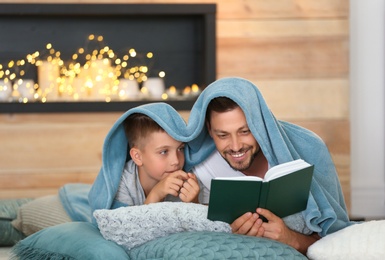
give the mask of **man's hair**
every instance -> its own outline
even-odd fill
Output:
[[[205,118],[206,124],[210,125],[210,121],[212,111],[220,113],[230,111],[238,107],[239,107],[239,105],[231,99],[226,97],[218,97],[211,100],[207,108]]]
[[[164,132],[164,129],[159,126],[153,119],[148,116],[144,114],[138,113],[134,113],[127,117],[123,122],[126,136],[128,140],[129,147],[138,146],[140,141],[145,138],[150,134],[156,132]]]

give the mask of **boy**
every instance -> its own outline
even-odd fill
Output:
[[[198,202],[199,186],[196,176],[191,173],[187,173],[182,170],[185,161],[184,152],[184,143],[176,140],[168,134],[152,119],[148,116],[140,113],[134,113],[127,117],[123,123],[129,147],[129,152],[131,159],[125,165],[115,200],[119,202],[130,206],[146,204],[163,201],[171,201]]]

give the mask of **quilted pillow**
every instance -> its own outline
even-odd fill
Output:
[[[11,259],[46,260],[50,259],[61,260],[73,259],[86,260],[97,260],[112,259],[116,260],[137,259],[169,260],[180,259],[202,259],[206,260],[239,259],[283,259],[287,260],[296,259],[307,259],[304,256],[294,249],[284,244],[269,239],[217,232],[183,232],[174,234],[153,240],[140,246],[134,248],[127,253],[122,247],[111,241],[105,240],[96,227],[90,223],[84,222],[69,222],[44,229],[28,237],[21,241],[12,248],[12,254]]]
[[[379,220],[377,221],[369,221],[347,227],[322,238],[309,247],[307,254],[308,258],[313,260],[344,259],[354,260],[355,259],[385,259],[385,220]]]
[[[201,204],[178,202],[161,202],[146,205],[123,207],[111,210],[103,209],[94,211],[94,215],[101,233],[108,240],[113,241],[122,246],[128,251],[134,247],[138,246],[157,238],[166,236],[175,233],[186,231],[200,231],[231,232],[231,228],[228,223],[217,221],[212,221],[207,219],[207,206]]]
[[[131,259],[202,259],[206,260],[239,259],[283,259],[287,260],[298,259],[307,259],[306,257],[288,245],[272,240],[264,238],[247,236],[228,233],[212,232],[203,231],[201,232],[183,232],[174,234],[154,240],[132,249],[128,253]]]

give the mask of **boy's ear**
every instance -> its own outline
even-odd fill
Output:
[[[141,152],[137,147],[136,149],[135,147],[130,149],[130,155],[132,159],[137,166],[142,166],[142,157]]]

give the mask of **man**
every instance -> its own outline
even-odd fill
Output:
[[[306,255],[307,248],[321,237],[350,225],[338,177],[330,155],[325,145],[320,138],[310,131],[295,125],[275,119],[258,90],[251,82],[238,78],[226,78],[214,82],[203,91],[193,107],[189,120],[189,127],[194,127],[193,136],[197,135],[196,139],[189,143],[188,154],[188,160],[194,166],[192,170],[200,179],[203,192],[200,197],[200,202],[208,203],[211,179],[215,177],[241,176],[243,175],[264,177],[266,172],[271,166],[301,158],[315,166],[314,174],[307,210],[281,219],[268,210],[259,208],[254,212],[247,212],[232,223],[231,226],[234,233],[270,238],[288,244]],[[195,118],[199,114],[206,114],[205,123],[207,130],[201,120]],[[263,222],[260,216],[265,217],[269,222]]]

